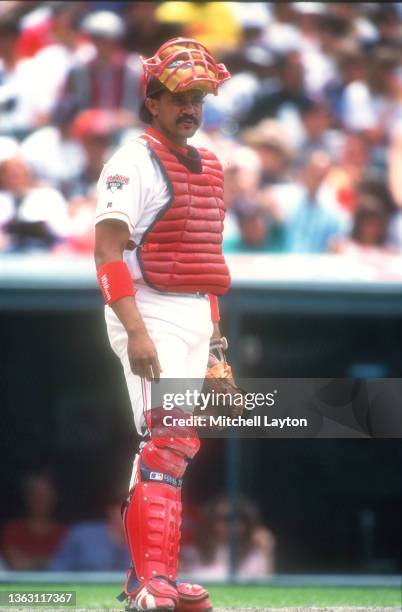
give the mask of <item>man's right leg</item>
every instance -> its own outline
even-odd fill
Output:
[[[135,610],[175,610],[179,597],[176,586],[181,518],[181,484],[188,460],[194,457],[199,447],[199,440],[192,436],[185,438],[151,438],[142,448],[136,460],[135,471],[135,483],[131,490],[124,514],[124,521],[134,569],[129,575],[125,590],[129,604],[128,609]]]

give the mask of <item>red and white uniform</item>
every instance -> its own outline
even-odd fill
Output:
[[[146,134],[120,149],[105,167],[99,181],[99,195],[96,222],[115,219],[124,222],[129,229],[130,237],[124,257],[136,287],[135,300],[147,330],[156,347],[161,368],[161,377],[179,379],[199,379],[201,386],[207,366],[210,339],[213,331],[211,302],[228,290],[230,278],[221,250],[224,212],[223,203],[223,173],[217,158],[209,151],[181,149],[151,129]],[[110,344],[123,365],[137,430],[145,439],[141,449],[134,462],[128,502],[124,518],[134,568],[129,574],[125,590],[134,609],[174,609],[177,603],[181,612],[211,610],[207,591],[197,585],[176,585],[181,516],[181,482],[187,463],[199,450],[199,439],[190,431],[187,438],[155,437],[149,430],[151,383],[132,373],[127,351],[127,333],[112,308],[106,305],[105,316]]]
[[[120,148],[105,166],[98,183],[98,202],[96,214],[96,223],[109,219],[125,222],[130,232],[130,246],[123,254],[137,289],[135,300],[148,332],[156,347],[162,370],[161,377],[174,378],[196,378],[203,379],[207,366],[209,343],[213,328],[211,318],[210,302],[206,293],[161,292],[150,287],[144,279],[134,246],[140,244],[145,233],[169,201],[171,195],[160,166],[152,155],[145,140],[138,138]],[[150,405],[150,383],[132,373],[127,354],[127,333],[111,307],[105,306],[105,316],[110,344],[122,363],[127,383],[137,431],[141,434],[146,433],[145,414]]]
[[[130,235],[124,255],[125,267],[121,261],[109,262],[98,271],[98,278],[107,303],[113,303],[113,292],[118,285],[123,295],[133,295],[130,274],[136,287],[135,300],[148,332],[155,345],[164,378],[203,380],[207,365],[210,339],[213,331],[212,319],[217,320],[217,296],[226,294],[231,278],[221,251],[224,213],[222,167],[213,153],[206,150],[179,146],[151,127],[147,132],[118,151],[104,169],[99,182],[99,198],[96,223],[114,219],[127,224]],[[123,515],[132,561],[124,591],[130,610],[193,612],[209,612],[212,608],[207,591],[198,585],[177,584],[177,572],[181,518],[181,484],[188,463],[196,454],[201,443],[192,427],[166,433],[157,428],[149,430],[150,383],[132,373],[127,353],[127,334],[111,307],[106,307],[106,320],[110,343],[123,365],[138,432],[144,437],[135,460],[129,495]],[[230,76],[223,64],[217,64],[206,48],[193,40],[178,38],[166,42],[152,58],[143,61],[147,97],[154,95],[152,79],[173,93],[196,87],[203,91],[216,94],[218,86]],[[152,416],[158,420],[162,413],[161,406],[152,406]],[[150,121],[144,105],[142,120]]]
[[[127,225],[130,234],[123,261],[111,261],[98,269],[98,278],[107,304],[113,304],[114,299],[135,294],[136,304],[157,351],[163,378],[199,379],[201,385],[206,371],[213,321],[218,320],[217,296],[226,294],[230,284],[230,275],[222,253],[222,239],[224,212],[222,167],[213,153],[204,149],[178,146],[153,128],[118,151],[105,168],[99,182],[99,198],[96,222],[116,219]],[[209,612],[213,609],[207,591],[198,585],[177,584],[177,573],[181,518],[181,486],[188,462],[196,455],[200,445],[196,432],[190,427],[166,433],[160,427],[150,428],[150,383],[132,373],[127,352],[127,333],[111,308],[106,307],[106,320],[110,343],[123,365],[138,432],[144,437],[135,460],[131,485],[123,516],[132,563],[123,592],[130,610],[193,612]],[[162,87],[174,93],[196,88],[206,93],[217,93],[218,86],[231,76],[223,64],[217,64],[206,47],[191,39],[177,38],[166,42],[152,58],[143,59],[146,98],[153,96]],[[139,116],[146,122],[153,123],[145,100]],[[152,417],[159,424],[164,408],[152,405]],[[136,294],[131,284],[130,274],[136,288]]]

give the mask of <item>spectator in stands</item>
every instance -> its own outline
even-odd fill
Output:
[[[57,252],[63,252],[68,251],[83,254],[89,254],[93,248],[94,235],[93,228],[93,223],[96,201],[96,187],[102,167],[109,156],[112,140],[117,131],[116,118],[112,112],[96,109],[90,109],[80,113],[70,125],[62,132],[66,138],[57,137],[57,131],[53,136],[54,152],[60,154],[53,162],[35,161],[34,147],[30,146],[28,150],[34,165],[41,170],[53,170],[63,171],[62,162],[64,157],[73,157],[71,166],[69,170],[70,176],[65,176],[65,180],[60,185],[68,202],[68,218],[66,224],[66,231],[65,240],[57,246]],[[30,140],[39,142],[39,135],[34,133],[22,147],[25,153]],[[76,159],[73,158],[74,148],[78,154]]]
[[[359,202],[364,201],[368,199],[372,199],[379,203],[381,209],[388,220],[385,244],[386,249],[395,252],[402,252],[402,214],[397,202],[394,197],[389,185],[386,181],[387,178],[375,179],[367,179],[360,184],[359,189]]]
[[[270,21],[267,25],[263,39],[268,46],[270,50],[276,54],[281,55],[290,51],[300,49],[301,43],[301,35],[295,24],[295,14],[292,2],[277,2],[270,5],[271,17]]]
[[[54,118],[56,123],[46,125],[34,131],[21,142],[21,157],[31,171],[34,178],[60,191],[64,197],[69,197],[76,183],[83,172],[86,164],[86,156],[82,144],[72,130],[72,112],[70,115],[64,114]]]
[[[138,56],[127,55],[121,43],[125,33],[125,26],[123,20],[115,13],[104,11],[100,11],[86,15],[81,24],[81,31],[87,35],[93,45],[93,55],[90,59],[75,66],[69,73],[65,89],[55,111],[56,116],[62,113],[77,113],[89,108],[93,108],[114,111],[119,124],[123,127],[133,124],[136,119],[140,101],[140,82],[141,68]]]
[[[353,28],[354,26],[353,19],[349,19],[344,15],[332,11],[334,3],[327,7],[327,13],[320,17],[319,31],[320,49],[324,57],[327,56],[327,60],[331,68],[330,73],[328,77],[332,78],[336,69],[336,59],[338,54],[347,42],[353,38]]]
[[[301,47],[316,46],[319,42],[321,17],[325,14],[326,10],[325,3],[319,2],[293,2],[292,7],[294,15],[294,20],[301,37]]]
[[[392,223],[395,218],[395,206],[384,183],[365,182],[360,187],[358,204],[354,214],[352,227],[349,236],[334,241],[330,246],[330,250],[335,253],[355,255],[375,255],[381,252],[395,252],[399,245],[399,251],[402,247],[402,243],[397,244],[393,243],[392,228]]]
[[[372,45],[379,46],[386,46],[393,47],[400,51],[401,49],[401,43],[400,14],[395,3],[389,2],[385,3],[374,3],[372,14],[371,16],[373,23],[375,23],[378,30],[377,38],[373,41]]]
[[[323,93],[329,104],[334,124],[344,130],[345,98],[345,92],[349,86],[355,83],[364,83],[366,76],[366,67],[364,54],[354,40],[351,40],[342,45],[335,57],[336,67],[335,72],[324,88]]]
[[[207,100],[207,106],[215,106],[237,123],[245,123],[251,108],[260,94],[261,90],[268,86],[272,76],[274,63],[274,58],[271,52],[263,45],[250,43],[242,48],[238,49],[224,58],[225,65],[230,66],[232,77],[222,85],[219,98]]]
[[[236,576],[243,578],[254,578],[271,576],[274,570],[274,554],[275,540],[273,535],[262,523],[259,510],[254,503],[243,497],[239,498],[238,509],[238,514],[234,515],[229,501],[224,497],[219,497],[205,505],[201,512],[201,519],[194,545],[187,545],[182,547],[182,564],[181,571],[187,575],[193,575],[201,579],[226,579],[229,574],[229,560],[230,550],[229,546],[230,528],[231,524],[237,537],[237,547],[235,559]]]
[[[373,169],[372,158],[372,149],[370,146],[369,139],[361,132],[343,132],[343,142],[341,146],[339,158],[332,164],[325,178],[325,184],[330,190],[334,192],[336,200],[340,207],[346,212],[351,214],[356,207],[358,199],[357,192],[359,186],[367,174]]]
[[[232,72],[233,78],[224,84],[220,97],[206,99],[204,129],[197,134],[196,146],[213,147],[223,163],[226,176],[226,202],[225,247],[244,246],[240,233],[252,228],[256,235],[267,223],[271,237],[271,217],[259,214],[258,205],[272,206],[289,239],[289,225],[283,223],[283,208],[291,209],[305,187],[303,178],[294,183],[297,171],[305,175],[306,161],[315,153],[325,152],[332,158],[316,197],[330,214],[338,217],[340,207],[351,222],[359,200],[359,185],[366,175],[388,176],[389,186],[401,212],[392,214],[389,225],[390,243],[397,247],[402,241],[402,182],[399,177],[402,155],[402,67],[399,36],[402,12],[397,5],[334,3],[271,3],[223,6],[211,2],[68,3],[24,3],[13,4],[10,9],[0,10],[0,134],[16,136],[22,143],[18,162],[5,160],[0,151],[3,179],[0,188],[0,250],[63,248],[86,254],[92,245],[90,228],[95,184],[99,168],[120,138],[133,138],[138,134],[137,112],[141,97],[139,53],[150,56],[161,41],[175,35],[193,36],[216,50]],[[99,122],[89,120],[78,132],[73,118],[92,110],[112,112],[115,122],[111,133],[99,133]],[[26,198],[4,185],[12,174],[21,178],[25,171],[28,192],[42,196],[27,211]],[[279,193],[289,194],[289,207],[276,205]],[[245,204],[248,214],[234,214]],[[42,125],[51,113],[53,125]],[[245,157],[232,163],[239,150]],[[268,248],[264,239],[257,248]],[[27,167],[22,171],[21,158]]]
[[[342,254],[356,254],[363,251],[385,249],[387,231],[389,224],[389,215],[387,215],[377,200],[369,198],[359,204],[354,214],[353,225],[349,239],[338,239],[330,246],[330,250],[335,253]]]
[[[240,234],[237,217],[234,211],[236,207],[242,203],[246,203],[252,206],[257,202],[258,189],[261,178],[261,162],[257,154],[249,147],[237,145],[229,140],[229,150],[221,149],[221,158],[225,158],[224,168],[225,182],[225,191],[224,195],[225,201],[226,211],[224,231],[224,240],[229,244],[240,239]],[[220,150],[216,146],[213,150]]]
[[[353,131],[363,131],[372,143],[381,143],[389,134],[400,108],[400,97],[402,89],[400,50],[385,48],[375,49],[366,59],[366,73],[363,80],[355,80],[348,84],[344,90],[341,105],[342,121],[344,128]]]
[[[314,100],[312,99],[301,112],[301,118],[303,126],[303,133],[301,141],[296,151],[297,161],[302,163],[311,153],[317,150],[326,151],[333,159],[339,156],[343,140],[342,133],[338,130],[331,129],[331,119],[330,110],[327,103],[323,100],[318,99]]]
[[[182,25],[173,21],[162,22],[157,18],[156,11],[158,6],[158,2],[150,1],[145,2],[130,2],[125,4],[124,13],[124,18],[126,26],[126,32],[124,40],[124,47],[131,53],[137,53],[145,57],[149,57],[153,56],[157,49],[169,39],[182,35]]]
[[[49,3],[35,2],[36,3],[27,2],[24,11],[22,6],[25,2],[19,2],[20,7],[14,7],[19,10],[13,11],[13,13],[21,13],[21,9],[27,14],[20,20],[21,28],[21,34],[18,41],[17,55],[19,59],[34,57],[43,49],[50,45],[54,44],[58,36],[58,31],[65,26],[65,20],[68,15],[72,13],[80,14],[85,8],[86,2],[78,1],[73,3],[69,2],[53,2]]]
[[[261,162],[260,185],[262,187],[273,184],[277,184],[288,182],[290,178],[289,173],[291,161],[294,153],[291,140],[287,131],[278,121],[272,120],[264,120],[254,127],[243,131],[242,136],[242,140],[256,152]]]
[[[268,7],[265,3],[234,3],[235,11],[241,27],[241,38],[235,49],[224,54],[222,59],[225,65],[231,73],[232,77],[221,86],[219,97],[209,99],[209,104],[215,104],[226,114],[236,121],[243,122],[262,89],[268,85],[274,74],[274,55],[263,40],[264,31],[269,21]]]
[[[304,71],[305,92],[310,96],[316,96],[320,95],[325,85],[332,76],[334,68],[332,58],[327,54],[323,52],[321,26],[323,19],[326,15],[327,9],[327,3],[317,2],[293,2],[292,6],[294,13],[294,24],[296,25],[300,39],[297,49],[299,50]]]
[[[236,205],[233,211],[237,220],[239,231],[239,235],[234,236],[230,239],[224,239],[223,244],[224,253],[259,253],[278,252],[282,250],[283,246],[283,235],[281,226],[275,223],[269,217],[267,211],[257,204],[251,203],[243,202]]]
[[[235,49],[224,54],[223,61],[230,72],[238,73],[246,70],[255,63],[255,67],[261,64],[257,56],[257,50],[269,50],[263,39],[266,28],[270,21],[269,9],[266,4],[255,2],[253,3],[239,3],[234,6],[237,19],[241,27],[240,34],[240,39]],[[270,56],[272,59],[272,52]]]
[[[25,2],[25,9],[21,14],[17,11],[11,11],[14,16],[20,16],[19,22],[21,26],[21,33],[18,40],[18,47],[17,51],[18,59],[25,59],[33,57],[38,51],[50,43],[51,37],[50,33],[52,12],[50,7],[41,5],[34,6],[32,3],[30,7]],[[18,4],[23,5],[24,1]]]
[[[2,235],[1,246],[3,250],[11,251],[44,250],[51,248],[59,241],[64,239],[68,230],[67,203],[59,192],[52,188],[35,183],[26,165],[18,155],[0,161],[0,224]]]
[[[346,233],[347,229],[347,219],[338,206],[334,194],[331,190],[322,187],[331,165],[331,160],[327,153],[322,151],[315,151],[307,159],[301,171],[299,179],[293,184],[273,186],[265,190],[261,195],[262,202],[281,226],[284,233],[284,247],[286,251],[296,253],[325,253],[333,239]]]
[[[112,139],[117,130],[118,126],[114,113],[108,111],[97,109],[89,109],[76,116],[71,129],[73,135],[81,145],[84,153],[84,164],[81,172],[70,186],[67,196],[69,198],[80,196],[95,198],[96,185],[104,165],[111,154]]]
[[[36,101],[36,107],[40,116],[40,121],[43,126],[49,121],[65,85],[68,73],[78,64],[80,58],[84,58],[88,50],[89,45],[80,40],[80,34],[78,30],[78,20],[83,4],[79,2],[62,2],[51,5],[52,15],[50,22],[49,39],[47,44],[35,54],[32,64],[35,77],[35,89],[34,93]]]
[[[0,134],[22,136],[39,123],[34,103],[35,81],[32,74],[33,60],[24,60],[18,61],[17,52],[17,47],[19,32],[19,25],[15,20],[0,21]]]
[[[350,2],[332,2],[327,4],[328,13],[332,16],[339,18],[343,21],[348,23],[351,30],[348,38],[355,41],[360,47],[365,48],[370,44],[378,40],[378,32],[373,14],[374,3],[359,4]]]
[[[304,73],[304,69],[300,53],[296,51],[291,51],[278,57],[275,64],[275,73],[277,77],[276,82],[268,85],[269,89],[260,93],[243,121],[243,125],[255,125],[265,118],[274,118],[284,123],[284,127],[288,127],[294,132],[301,132],[299,112],[308,104],[309,100],[305,90]]]
[[[130,558],[121,513],[121,505],[125,495],[116,494],[107,501],[105,511],[105,520],[89,521],[79,523],[72,527],[67,534],[51,565],[51,569],[57,571],[125,571],[130,565]]]
[[[46,470],[30,474],[23,480],[23,499],[26,513],[24,518],[11,520],[3,526],[1,533],[1,551],[9,569],[16,570],[42,570],[47,569],[66,531],[66,527],[54,520],[54,511],[56,500],[56,493],[53,478]]]

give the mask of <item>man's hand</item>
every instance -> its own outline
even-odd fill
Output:
[[[144,326],[137,331],[129,334],[127,348],[128,355],[132,372],[150,381],[153,380],[159,382],[160,378],[161,367],[158,358],[156,348]]]

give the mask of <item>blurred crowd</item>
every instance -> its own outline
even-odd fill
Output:
[[[128,571],[130,560],[121,511],[126,495],[122,488],[111,493],[106,499],[100,500],[98,506],[102,513],[99,517],[68,524],[56,518],[60,502],[54,474],[50,469],[42,469],[26,474],[21,484],[21,515],[7,520],[0,528],[0,569],[26,571]],[[182,563],[179,572],[199,578],[226,579],[230,571],[230,537],[236,538],[236,549],[233,556],[234,568],[238,576],[245,578],[267,577],[274,572],[275,537],[263,524],[260,512],[255,503],[245,497],[239,497],[236,510],[225,496],[220,495],[199,507],[190,506],[183,518],[183,530],[181,548]]]
[[[225,253],[335,253],[379,255],[401,252],[402,246],[402,3],[302,2],[113,2],[8,0],[0,4],[0,253],[45,250],[89,254],[93,246],[93,222],[97,181],[104,163],[119,146],[145,129],[137,115],[142,100],[141,55],[148,57],[167,39],[177,35],[198,38],[231,70],[233,77],[222,86],[218,97],[206,97],[203,126],[192,140],[193,144],[212,148],[224,165],[227,214],[224,237]]]

